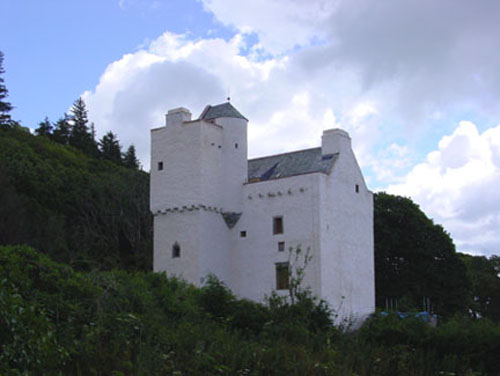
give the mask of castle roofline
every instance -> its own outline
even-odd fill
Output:
[[[267,156],[248,160],[248,180],[250,183],[294,176],[319,172],[320,173],[329,174],[338,156],[339,153],[323,155],[320,147]]]
[[[233,107],[229,101],[225,103],[213,106],[211,105],[207,105],[201,114],[199,118],[201,120],[209,120],[226,117],[227,118],[240,118],[248,121],[234,106]]]

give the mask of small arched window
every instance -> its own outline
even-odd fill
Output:
[[[176,241],[172,247],[172,258],[178,258],[180,257],[181,249],[180,245],[179,245]]]

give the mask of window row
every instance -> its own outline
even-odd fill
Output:
[[[284,290],[289,289],[290,269],[288,262],[281,262],[275,264],[276,284],[276,290]],[[181,254],[181,247],[176,241],[172,247],[172,258],[179,258]],[[284,251],[284,242],[278,242],[279,251]]]

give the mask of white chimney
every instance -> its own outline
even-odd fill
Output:
[[[191,121],[191,114],[189,110],[185,108],[181,107],[169,110],[166,116],[166,124],[167,126],[178,125],[182,124],[184,122]]]
[[[343,153],[351,150],[351,139],[348,133],[341,129],[338,128],[334,129],[329,129],[324,131],[322,137],[322,155],[332,154],[337,153]]]

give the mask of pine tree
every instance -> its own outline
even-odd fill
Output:
[[[100,152],[102,158],[112,161],[118,164],[122,164],[121,153],[121,147],[117,138],[115,134],[110,131],[109,130],[102,138],[99,142]]]
[[[43,121],[39,123],[39,127],[35,130],[35,133],[40,136],[50,136],[52,132],[53,128],[53,127],[48,118],[49,117],[45,117],[44,121]]]
[[[1,75],[6,72],[3,67],[3,62],[4,56],[1,50],[0,53],[0,127],[6,126],[10,126],[11,120],[9,113],[12,109],[12,105],[8,102],[3,100],[8,97],[8,90],[4,84],[4,80]]]
[[[78,98],[73,104],[72,108],[70,110],[71,114],[70,118],[72,122],[72,127],[69,139],[69,144],[89,155],[97,156],[98,152],[96,143],[90,130],[88,124],[88,112],[85,103],[82,98]]]
[[[69,117],[66,113],[63,118],[61,118],[56,122],[54,131],[53,132],[51,136],[51,138],[55,141],[65,145],[69,144],[70,137],[71,133],[71,125],[69,122]]]
[[[132,143],[128,148],[126,152],[123,156],[123,165],[126,167],[135,169],[139,169],[140,165],[140,163],[136,156],[136,152],[135,147]]]

